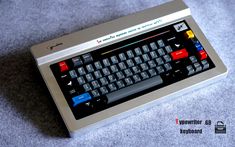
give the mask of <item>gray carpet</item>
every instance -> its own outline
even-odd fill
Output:
[[[33,0],[0,0],[0,146],[78,146],[191,146],[234,146],[235,142],[235,75],[235,31],[234,27],[235,23],[235,0],[229,0],[224,1],[218,0],[184,0],[191,9],[193,16],[215,49],[226,65],[229,71],[228,78],[207,87],[192,92],[192,93],[179,97],[172,101],[157,105],[152,108],[84,135],[74,139],[68,138],[66,130],[47,89],[39,75],[29,50],[30,46],[51,39],[114,19],[128,14],[154,6],[166,1],[164,0],[93,0],[49,0],[45,1]],[[175,123],[176,116],[180,119],[191,119],[212,120],[211,126],[202,125],[180,126]],[[217,120],[223,120],[227,127],[227,134],[214,134],[214,126]],[[179,128],[203,128],[203,134],[179,134]]]

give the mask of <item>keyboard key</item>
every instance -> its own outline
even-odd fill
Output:
[[[110,82],[111,83],[116,81],[116,77],[113,75],[109,75],[108,78]]]
[[[119,62],[121,63],[118,63],[119,68],[122,70],[126,69],[126,66],[124,62]]]
[[[146,73],[148,72],[141,72],[140,74],[143,80],[149,78],[148,74]]]
[[[150,59],[148,55],[149,54],[145,54],[143,55],[142,56],[142,57],[145,63],[146,62],[150,60]]]
[[[83,67],[79,67],[81,68],[78,68],[78,72],[80,76],[83,75],[87,74],[86,73]]]
[[[149,63],[148,64],[150,68],[152,68],[156,67],[156,65],[154,61],[152,60],[147,62]]]
[[[60,62],[59,63],[58,62],[59,66],[61,72],[65,72],[65,71],[69,70],[68,66],[65,61]]]
[[[114,83],[112,83],[108,85],[108,87],[111,92],[117,90],[117,88]]]
[[[100,86],[100,85],[97,80],[93,81],[92,80],[91,84],[93,87],[93,89],[99,88]]]
[[[164,72],[164,70],[162,66],[160,66],[156,67],[156,68],[158,72],[158,74],[160,74]]]
[[[134,50],[136,54],[136,56],[142,55],[142,52],[140,48],[135,48]]]
[[[155,69],[152,69],[148,70],[148,71],[151,77],[155,76],[156,75],[158,74],[156,73]]]
[[[85,79],[81,76],[77,78],[77,80],[80,86],[81,85],[85,84]]]
[[[93,97],[97,97],[100,96],[100,92],[99,94],[98,90],[92,90],[91,93],[93,96]]]
[[[148,70],[148,65],[146,63],[142,63],[141,65],[140,63],[140,66],[142,70],[143,71]]]
[[[114,92],[110,93],[106,95],[108,100],[107,104],[108,103],[109,104],[116,101],[126,97],[142,91],[152,87],[155,86],[159,85],[159,84],[163,83],[163,81],[161,77],[160,76],[156,76],[154,77],[140,82],[121,89]]]
[[[97,70],[102,69],[102,63],[101,65],[100,61],[98,61],[94,63],[95,66]]]
[[[207,57],[207,52],[206,54],[205,50],[202,50],[198,52],[199,59],[202,60],[206,59]]]
[[[82,55],[83,61],[85,64],[90,63],[94,60],[93,59],[90,53],[89,53]]]
[[[201,62],[203,70],[205,70],[205,69],[209,68],[209,62],[208,64],[207,60],[202,60]]]
[[[149,46],[153,49],[151,50],[155,50],[158,49],[156,44],[157,43],[153,42],[149,44],[151,45]]]
[[[72,62],[74,67],[77,67],[83,65],[83,63],[80,57],[74,57],[73,59],[72,57]]]
[[[195,38],[194,37],[194,35],[192,31],[191,30],[187,30],[189,31],[186,31],[185,35],[187,39]]]
[[[164,40],[158,40],[157,42],[160,48],[164,47],[165,45],[163,41]]]
[[[116,56],[112,56],[111,59],[111,60],[113,64],[117,64],[118,62],[118,58]]]
[[[102,73],[99,71],[95,71],[94,74],[96,79],[101,78],[102,77]]]
[[[135,75],[131,78],[133,78],[135,83],[141,81],[141,79],[139,75]]]
[[[169,63],[165,63],[167,64],[164,64],[164,66],[167,72],[168,71],[172,69],[172,67]]]
[[[128,50],[127,53],[128,58],[133,58],[134,56],[134,52],[133,54],[132,50]]]
[[[124,73],[123,75],[122,71],[120,71],[116,73],[116,75],[118,79],[119,80],[125,78]]]
[[[73,107],[75,107],[79,104],[85,102],[89,100],[91,100],[92,97],[91,97],[89,93],[83,93],[83,94],[76,96],[72,98],[73,103]]]
[[[127,78],[128,77],[133,75],[130,69],[125,69],[124,72]]]
[[[141,58],[139,57],[135,57],[134,59],[136,63],[137,64],[141,64],[142,62]]]
[[[192,65],[190,65],[186,67],[187,71],[187,75],[191,75],[195,73],[194,69],[193,69]]]
[[[89,74],[85,74],[87,75],[85,76],[88,82],[92,81],[93,79],[94,81],[94,78],[90,72]]]
[[[83,85],[83,87],[86,92],[92,90],[92,89],[89,83],[87,83]]]
[[[110,68],[113,74],[114,73],[118,71],[118,67],[116,65],[112,65],[111,67],[110,65]]]
[[[150,52],[150,55],[152,59],[159,57],[158,56],[156,52],[157,51],[154,51]]]
[[[157,58],[156,59],[156,63],[159,65],[165,64],[164,63],[161,57]]]
[[[165,49],[167,53],[171,53],[173,51],[170,45],[169,45],[165,47]]]
[[[103,85],[107,85],[108,83],[108,81],[106,77],[103,77],[99,79],[102,86]]]
[[[126,57],[124,53],[120,53],[119,56],[119,57],[121,61],[125,61],[126,59]]]
[[[125,81],[126,85],[130,85],[133,84],[133,80],[132,82],[131,78],[127,77],[129,78],[125,78]]]
[[[102,87],[99,89],[102,95],[107,94],[108,93],[108,89],[104,86],[105,87]]]
[[[135,65],[132,59],[127,60],[126,62],[128,66],[129,67],[133,67]]]
[[[172,60],[176,60],[181,59],[188,57],[188,53],[186,49],[184,47],[183,49],[175,51],[171,53]]]
[[[87,68],[88,73],[95,71],[94,70],[93,66],[91,64],[87,64],[89,65],[86,65],[86,70]]]
[[[133,68],[132,66],[132,69],[134,72],[136,74],[141,72],[140,68],[138,66],[134,66]]]
[[[146,45],[142,46],[142,48],[144,53],[148,53],[150,50],[148,46]]]
[[[202,70],[202,67],[201,66],[198,62],[193,64],[196,72],[198,72]]]
[[[110,66],[111,65],[108,59],[108,58],[104,59],[103,58],[103,63],[105,67]]]
[[[116,82],[116,83],[119,89],[125,87],[125,85],[123,81],[121,80],[119,81]]]
[[[171,61],[171,57],[168,55],[164,55],[163,57],[165,61],[166,62],[170,62]]]
[[[105,74],[105,76],[110,74],[110,72],[108,68],[104,68],[102,69],[104,76]]]
[[[160,57],[161,56],[165,55],[165,53],[163,49],[162,48],[157,50]]]
[[[75,70],[71,70],[70,72],[69,70],[69,73],[72,79],[77,77],[77,74]]]
[[[197,61],[196,57],[194,56],[190,56],[189,58],[192,63],[196,63]]]

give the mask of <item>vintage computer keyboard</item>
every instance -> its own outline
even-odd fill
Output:
[[[96,128],[125,117],[152,105],[162,99],[168,99],[184,93],[192,89],[211,83],[227,74],[226,68],[197,25],[191,16],[189,8],[180,0],[176,0],[157,7],[152,8],[103,24],[68,35],[34,46],[31,50],[37,63],[39,69],[59,111],[72,137],[89,130]]]

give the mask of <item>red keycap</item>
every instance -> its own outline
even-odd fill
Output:
[[[59,63],[60,71],[63,72],[68,70],[69,69],[65,61],[63,61]]]
[[[203,60],[207,58],[207,52],[206,54],[205,50],[202,50],[198,52],[198,57],[199,55],[200,60]]]
[[[175,51],[171,53],[172,59],[172,60],[176,60],[188,57],[188,53],[186,49],[184,47],[183,49]]]

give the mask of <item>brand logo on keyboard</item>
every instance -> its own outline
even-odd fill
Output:
[[[46,47],[51,50],[57,49],[55,48],[61,45],[63,45],[63,43],[57,43],[54,45]]]
[[[188,29],[188,28],[184,22],[174,25],[175,30],[178,32],[180,32],[184,30]]]

